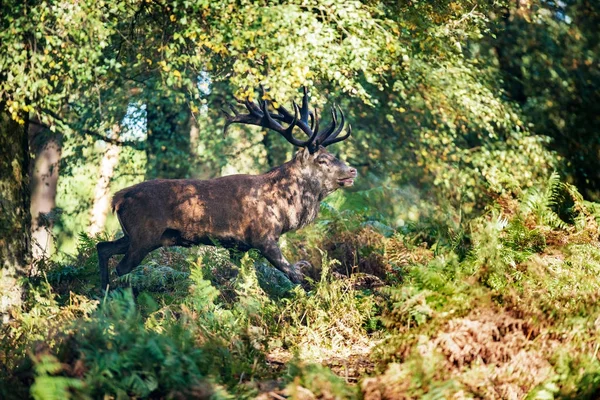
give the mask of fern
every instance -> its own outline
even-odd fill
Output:
[[[564,187],[566,191],[574,203],[571,209],[573,215],[573,219],[576,230],[580,231],[585,229],[588,223],[588,217],[591,217],[592,214],[586,205],[582,195],[579,192],[576,187],[565,182]]]
[[[191,305],[193,310],[199,313],[205,312],[210,310],[214,310],[215,306],[215,302],[219,295],[219,291],[211,285],[209,280],[204,279],[204,276],[202,267],[203,265],[201,260],[191,266],[190,277],[192,282],[191,295],[188,299],[189,304]]]
[[[143,319],[136,306],[130,290],[111,293],[97,312],[93,319],[82,324],[76,337],[84,360],[89,368],[86,374],[86,383],[94,397],[102,394],[125,395],[140,397],[164,397],[169,393],[186,389],[204,380],[205,373],[201,370],[206,361],[203,351],[194,345],[193,332],[181,328],[176,324],[164,322],[160,333],[146,328]]]
[[[593,223],[591,227],[589,222],[596,222],[592,212],[575,186],[570,184],[561,182],[558,173],[554,172],[550,177],[543,189],[533,188],[528,191],[522,199],[521,206],[521,212],[523,216],[533,215],[538,225],[547,226],[551,228],[564,230],[573,229],[579,232],[589,228],[593,230],[597,228],[597,224]],[[567,222],[558,214],[557,210],[562,210],[561,214],[567,217]]]
[[[535,216],[536,220],[539,225],[543,225],[559,229],[568,229],[568,224],[562,220],[559,216],[553,209],[558,205],[561,198],[561,193],[564,189],[564,185],[560,180],[560,175],[554,170],[543,189],[536,188],[532,188],[527,191],[524,196],[521,203],[521,211],[525,216],[530,215]]]
[[[78,379],[61,376],[54,376],[63,371],[62,365],[53,355],[45,354],[36,359],[34,358],[35,368],[34,366],[35,376],[35,380],[31,387],[30,392],[32,397],[37,400],[60,400],[72,398],[72,392],[84,389],[84,383]]]

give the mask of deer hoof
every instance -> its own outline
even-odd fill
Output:
[[[291,274],[288,275],[293,283],[301,284],[305,284],[305,277],[312,268],[312,265],[308,261],[302,260],[294,264],[291,268],[292,269]]]
[[[304,280],[304,276],[301,270],[298,266],[294,265],[290,265],[284,272],[290,280],[293,283],[297,284],[301,284]]]
[[[306,273],[312,269],[312,265],[307,261],[305,260],[301,260],[294,264],[294,268],[298,270],[305,275],[306,275]]]

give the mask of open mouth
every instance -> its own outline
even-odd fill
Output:
[[[338,182],[340,186],[352,186],[354,182],[354,178],[352,177],[348,177],[350,178],[339,179]]]

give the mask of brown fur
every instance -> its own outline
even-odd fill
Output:
[[[255,247],[277,268],[284,272],[293,282],[300,283],[303,275],[283,257],[276,242],[283,233],[300,228],[314,220],[318,214],[320,201],[338,188],[351,185],[357,171],[331,155],[323,147],[313,154],[306,149],[300,150],[292,160],[262,175],[234,175],[208,180],[153,180],[140,183],[117,192],[113,199],[112,206],[117,215],[125,237],[111,242],[98,243],[99,264],[103,289],[108,286],[108,259],[115,254],[126,254],[117,267],[117,274],[122,275],[128,273],[151,251],[162,246],[189,246],[199,244],[220,244],[229,248],[234,247],[244,251]]]

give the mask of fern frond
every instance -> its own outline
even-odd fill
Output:
[[[547,226],[558,229],[566,229],[570,226],[564,221],[560,217],[553,209],[561,203],[563,193],[566,188],[560,179],[560,175],[555,171],[551,175],[542,190],[534,188],[528,190],[525,194],[521,201],[521,212],[524,216],[531,215],[535,217],[538,224]]]
[[[558,205],[560,199],[561,191],[564,187],[561,181],[560,176],[555,170],[549,178],[546,184],[543,198],[544,202],[543,207],[548,208]]]
[[[575,227],[578,231],[584,230],[587,224],[588,218],[591,215],[590,211],[586,205],[582,195],[575,186],[565,182],[564,187],[568,194],[574,202],[572,209],[573,213],[575,214],[573,218]]]

